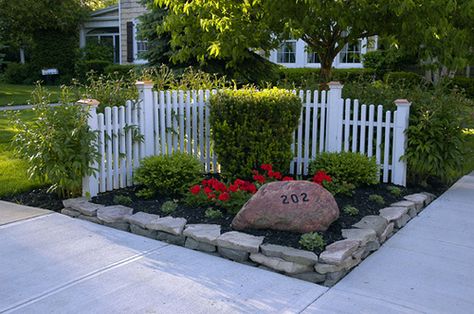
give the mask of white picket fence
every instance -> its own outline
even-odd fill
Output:
[[[133,185],[133,175],[142,158],[153,155],[170,154],[177,151],[189,153],[201,160],[206,172],[220,172],[210,135],[209,110],[207,103],[210,95],[216,91],[153,91],[152,82],[136,82],[140,98],[136,101],[129,101],[123,106],[106,108],[104,113],[96,113],[96,104],[88,103],[90,116],[89,123],[91,129],[98,132],[97,142],[101,161],[92,166],[98,170],[95,175],[83,178],[83,195],[94,196],[101,192],[109,191]],[[303,105],[299,125],[295,133],[292,148],[295,157],[289,167],[290,173],[296,175],[308,175],[308,163],[322,152],[352,151],[375,157],[381,169],[381,181],[402,185],[406,184],[406,163],[400,159],[405,152],[410,102],[406,100],[396,100],[396,112],[384,111],[382,106],[359,104],[358,100],[341,99],[342,85],[336,82],[332,82],[329,91],[293,91],[300,96]]]

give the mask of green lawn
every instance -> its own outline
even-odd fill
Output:
[[[14,134],[8,119],[3,112],[0,112],[0,197],[3,196],[18,193],[32,189],[39,186],[39,182],[28,179],[26,172],[27,166],[25,162],[15,157],[12,151],[11,139]],[[22,118],[30,120],[34,113],[30,110],[25,110],[21,112]]]
[[[34,85],[20,85],[6,84],[0,83],[0,106],[5,106],[10,104],[15,105],[20,105],[27,104],[31,97],[31,93],[35,87]],[[55,86],[46,86],[52,96],[51,101],[57,101],[60,89],[59,87]]]

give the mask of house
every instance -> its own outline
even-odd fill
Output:
[[[146,12],[146,8],[141,5],[138,0],[119,0],[119,4],[93,12],[89,20],[81,27],[80,34],[80,47],[84,47],[89,42],[97,42],[109,44],[114,50],[114,62],[122,64],[142,64],[147,62],[141,56],[143,52],[147,50],[147,42],[137,38],[137,26],[139,23],[139,16]],[[300,39],[298,40],[288,40],[282,43],[280,47],[270,53],[269,60],[275,63],[288,67],[300,68],[302,67],[319,68],[320,66],[317,55],[308,51],[305,42]],[[333,65],[334,68],[362,68],[362,55],[378,46],[376,36],[373,40],[361,39],[356,43],[346,46],[335,59]]]

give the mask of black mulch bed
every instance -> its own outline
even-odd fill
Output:
[[[364,216],[369,215],[379,215],[379,209],[389,206],[392,203],[402,199],[404,195],[424,191],[428,191],[438,196],[444,192],[448,187],[437,183],[432,183],[431,187],[412,187],[406,188],[400,187],[402,190],[402,196],[396,197],[389,192],[387,183],[369,187],[358,188],[352,197],[342,196],[336,196],[335,198],[341,210],[340,218],[330,226],[328,230],[322,234],[327,244],[337,241],[342,239],[341,233],[341,229],[349,228]],[[97,197],[93,198],[93,202],[106,205],[114,205],[114,197],[117,195],[129,196],[132,200],[132,204],[128,205],[134,209],[134,212],[142,211],[163,216],[160,210],[162,204],[171,198],[164,196],[158,196],[152,199],[141,199],[134,194],[139,190],[139,187],[131,187],[101,194]],[[62,201],[56,194],[46,192],[47,188],[42,188],[11,196],[3,197],[0,199],[20,204],[53,210],[58,212],[63,208]],[[221,224],[223,232],[232,230],[230,225],[234,215],[224,214],[223,217],[218,219],[210,219],[205,217],[205,208],[191,208],[180,204],[176,210],[170,216],[186,218],[188,223],[208,223]],[[299,241],[301,234],[290,232],[267,230],[256,230],[250,229],[243,232],[260,236],[265,236],[264,242],[300,248]],[[357,215],[351,216],[341,211],[347,204],[355,207],[360,211]],[[383,197],[385,201],[384,205],[378,204],[369,200],[369,196],[373,194],[377,194]],[[315,250],[316,254],[321,251]]]

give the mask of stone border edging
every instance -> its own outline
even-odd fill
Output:
[[[425,192],[405,196],[404,200],[394,203],[389,207],[381,209],[379,215],[370,215],[364,217],[350,229],[342,229],[343,240],[337,241],[327,246],[323,252],[318,255],[312,252],[274,244],[263,243],[264,237],[247,234],[242,232],[232,231],[221,234],[221,226],[214,224],[188,224],[185,218],[163,217],[157,215],[140,212],[132,214],[134,209],[120,205],[106,206],[89,202],[86,198],[67,199],[63,201],[64,208],[60,212],[71,217],[85,220],[150,238],[219,256],[238,262],[258,267],[307,281],[331,287],[356,266],[409,221],[417,215],[430,203],[435,199],[435,195]]]

